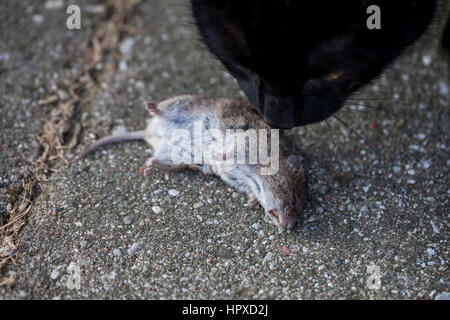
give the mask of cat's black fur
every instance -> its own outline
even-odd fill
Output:
[[[256,0],[191,0],[193,15],[205,44],[222,62],[229,72],[234,76],[252,104],[269,124],[282,128],[287,128],[321,121],[337,111],[350,94],[374,78],[406,48],[420,37],[431,23],[436,10],[437,0]],[[374,4],[381,8],[381,30],[369,30],[366,23],[369,16],[367,7]]]

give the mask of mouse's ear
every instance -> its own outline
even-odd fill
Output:
[[[302,174],[304,173],[302,163],[302,157],[299,155],[291,154],[285,161],[288,166],[294,173],[298,174]]]
[[[150,113],[155,115],[159,115],[161,114],[161,110],[158,109],[158,105],[156,103],[152,102],[147,102],[146,104],[146,108]]]

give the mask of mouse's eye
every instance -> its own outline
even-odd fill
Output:
[[[302,156],[291,154],[285,161],[287,165],[294,174],[304,174],[302,164]]]

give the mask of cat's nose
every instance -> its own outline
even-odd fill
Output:
[[[295,102],[292,98],[288,97],[280,97],[265,95],[264,98],[264,104],[260,111],[265,122],[272,126],[276,128],[284,129],[288,129],[293,128],[296,124],[296,106]]]

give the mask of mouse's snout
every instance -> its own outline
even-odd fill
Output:
[[[289,230],[293,228],[297,222],[297,218],[287,217],[283,215],[280,215],[279,220],[279,222],[281,225]]]
[[[287,229],[292,229],[295,225],[297,221],[297,219],[293,217],[289,217],[283,214],[280,214],[277,210],[273,209],[267,211],[268,215],[270,216],[274,223],[283,227]]]

